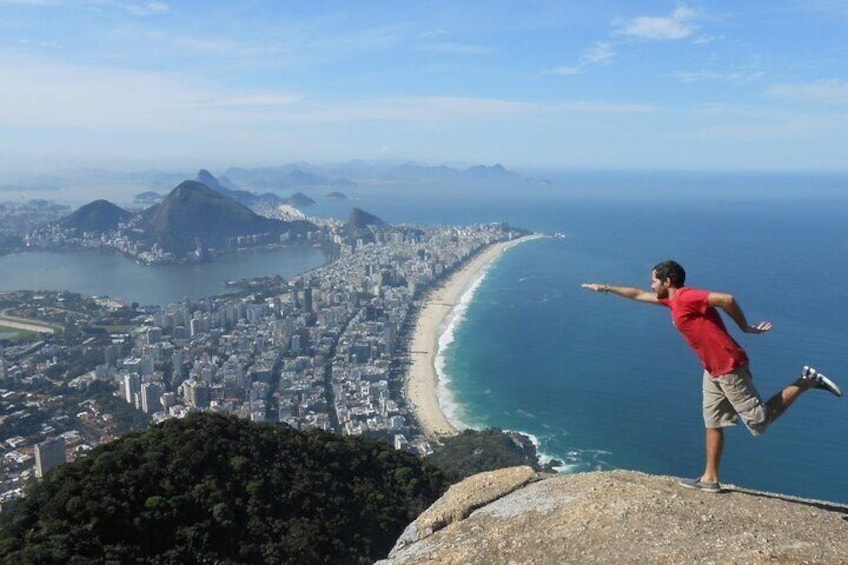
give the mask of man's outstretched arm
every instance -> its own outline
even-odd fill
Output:
[[[642,302],[653,304],[659,304],[656,293],[633,287],[613,286],[613,285],[594,283],[583,283],[581,287],[597,292],[601,292],[614,294],[623,297]]]
[[[771,329],[772,325],[771,322],[761,322],[755,325],[749,324],[741,308],[733,295],[725,293],[710,292],[707,299],[709,305],[723,310],[738,326],[743,332],[756,334],[763,333]]]

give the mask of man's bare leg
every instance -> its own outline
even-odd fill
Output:
[[[724,442],[724,437],[723,428],[706,428],[706,460],[705,471],[700,480],[705,483],[715,483],[719,481],[719,468]]]
[[[800,379],[799,380],[783,389],[770,398],[766,403],[770,413],[770,421],[772,422],[784,413],[802,393],[810,388],[810,384]]]

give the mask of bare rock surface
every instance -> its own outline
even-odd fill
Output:
[[[848,506],[742,489],[727,485],[723,493],[713,494],[681,488],[675,478],[628,471],[597,472],[562,475],[539,475],[525,466],[476,475],[454,486],[405,531],[383,565],[436,564],[663,563],[767,564],[782,563],[848,564]]]

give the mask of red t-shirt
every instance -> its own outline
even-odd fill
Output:
[[[683,286],[675,292],[673,300],[660,299],[660,303],[670,308],[673,323],[696,354],[707,372],[712,376],[727,374],[737,368],[748,364],[748,357],[740,345],[730,336],[718,311],[707,303],[709,292]]]

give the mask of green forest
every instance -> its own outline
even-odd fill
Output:
[[[74,462],[55,468],[41,481],[33,485],[11,513],[1,514],[0,551],[3,563],[127,563],[172,564],[215,563],[370,563],[386,556],[403,529],[446,490],[448,483],[442,472],[410,454],[394,450],[385,443],[358,437],[343,437],[316,430],[303,432],[278,424],[258,424],[228,416],[196,412],[185,419],[172,419],[142,432],[130,433]]]
[[[479,472],[517,465],[529,465],[541,471],[533,444],[523,435],[499,430],[469,431],[444,439],[425,460],[394,449],[383,441],[361,437],[340,436],[318,430],[298,431],[283,424],[258,424],[231,416],[195,412],[184,419],[172,419],[143,431],[130,433],[69,464],[59,465],[27,490],[26,496],[9,512],[0,513],[0,563],[36,563],[90,564],[97,563],[177,564],[298,563],[371,563],[386,556],[406,526],[446,491],[449,484]]]

